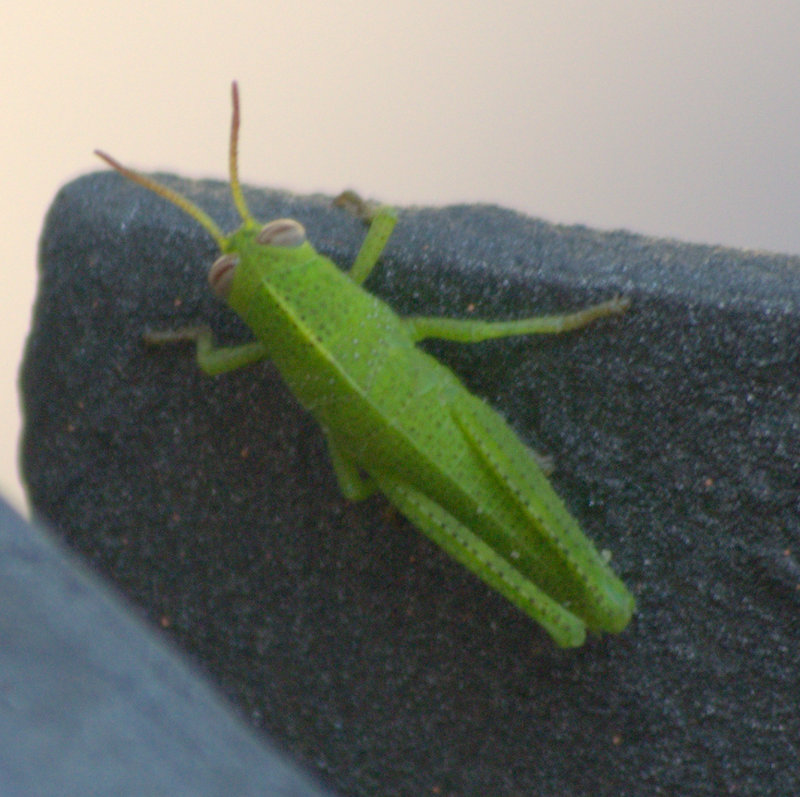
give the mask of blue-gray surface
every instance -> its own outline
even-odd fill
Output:
[[[216,796],[245,795],[322,796],[323,792],[248,728],[181,657],[133,614],[130,607],[92,576],[43,530],[27,524],[0,498],[0,768],[0,793],[5,797],[30,797],[178,795]]]
[[[211,380],[199,373],[187,348],[145,349],[141,330],[207,321],[228,341],[244,331],[206,291],[205,270],[216,254],[208,235],[178,211],[113,174],[80,179],[59,193],[42,237],[39,296],[22,379],[25,412],[24,467],[33,506],[77,549],[192,655],[256,725],[345,794],[645,795],[799,794],[800,687],[800,471],[800,261],[796,258],[550,225],[490,206],[406,210],[369,286],[402,312],[504,318],[577,307],[622,291],[634,300],[628,315],[567,336],[428,347],[504,414],[526,441],[555,458],[554,483],[588,534],[613,554],[612,565],[637,594],[639,612],[623,635],[594,639],[577,651],[556,651],[538,627],[440,552],[378,497],[353,505],[340,497],[321,435],[266,364]],[[255,191],[248,195],[258,218],[297,216],[315,244],[341,264],[349,264],[364,233],[359,223],[322,199]],[[235,219],[225,186],[176,181],[229,230]]]

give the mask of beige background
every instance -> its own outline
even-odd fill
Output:
[[[238,78],[243,96],[242,174],[246,182],[333,193],[347,186],[397,204],[435,204],[474,200],[495,202],[555,221],[630,230],[691,240],[800,253],[800,2],[704,0],[574,2],[559,0],[473,3],[418,0],[391,3],[242,0],[116,4],[78,0],[69,3],[5,0],[0,16],[0,73],[3,79],[1,220],[4,252],[1,320],[3,366],[0,387],[0,491],[20,508],[24,501],[16,466],[20,411],[15,382],[35,288],[36,241],[48,203],[62,183],[100,166],[90,153],[98,145],[132,165],[196,176],[224,177],[230,79]]]

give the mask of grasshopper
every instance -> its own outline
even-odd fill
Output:
[[[414,344],[429,337],[468,343],[515,335],[558,333],[583,327],[596,319],[621,313],[629,306],[626,298],[615,298],[570,314],[542,316],[506,322],[401,316],[361,286],[375,266],[398,219],[395,211],[383,206],[370,212],[369,230],[351,268],[346,273],[312,247],[300,222],[278,218],[262,226],[250,214],[239,182],[237,157],[240,116],[238,90],[234,81],[229,157],[230,189],[243,224],[227,236],[206,213],[183,196],[98,151],[97,155],[126,177],[177,205],[206,229],[222,251],[207,275],[211,289],[245,321],[256,340],[233,347],[215,347],[209,327],[196,327],[148,334],[147,342],[194,341],[199,368],[213,376],[268,358],[275,363],[291,390],[322,426],[341,492],[355,502],[379,490],[406,517],[449,554],[540,624],[560,647],[580,646],[588,631],[619,633],[628,623],[636,605],[632,595],[581,530],[551,486],[536,455],[520,441],[502,417],[462,385],[453,372]]]

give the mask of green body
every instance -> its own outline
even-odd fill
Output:
[[[231,152],[232,189],[245,224],[227,238],[200,212],[180,197],[181,205],[205,225],[227,254],[212,268],[212,285],[222,272],[228,276],[220,293],[253,332],[257,342],[232,349],[214,348],[208,330],[189,330],[152,336],[153,341],[196,338],[200,365],[209,373],[219,373],[267,357],[276,364],[290,388],[323,428],[343,493],[355,501],[377,489],[436,543],[542,625],[560,646],[582,644],[586,630],[617,632],[626,627],[634,608],[634,599],[582,532],[550,485],[533,453],[519,440],[501,416],[467,390],[450,370],[415,345],[424,336],[466,341],[577,328],[601,316],[622,312],[628,303],[617,299],[568,316],[554,316],[502,323],[399,317],[389,306],[359,286],[372,270],[396,220],[389,209],[378,210],[361,252],[349,274],[342,271],[309,244],[300,225],[287,219],[261,229],[245,209],[235,172],[238,105],[236,93]],[[105,157],[116,169],[176,202],[174,194]]]

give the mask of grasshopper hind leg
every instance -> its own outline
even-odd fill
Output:
[[[542,472],[538,472],[529,458],[530,450],[519,441],[501,417],[473,396],[472,401],[451,409],[454,419],[495,480],[498,489],[506,494],[508,505],[514,507],[527,517],[531,543],[538,550],[542,545],[549,551],[550,565],[543,575],[561,574],[550,586],[550,591],[561,596],[561,600],[573,607],[591,630],[617,633],[627,625],[635,607],[635,600],[624,584],[611,570],[592,542],[586,537]]]
[[[584,622],[561,605],[516,570],[513,565],[434,500],[407,484],[388,476],[378,476],[376,480],[380,489],[401,513],[458,562],[466,567],[540,624],[560,647],[576,647],[584,644],[586,631]]]

